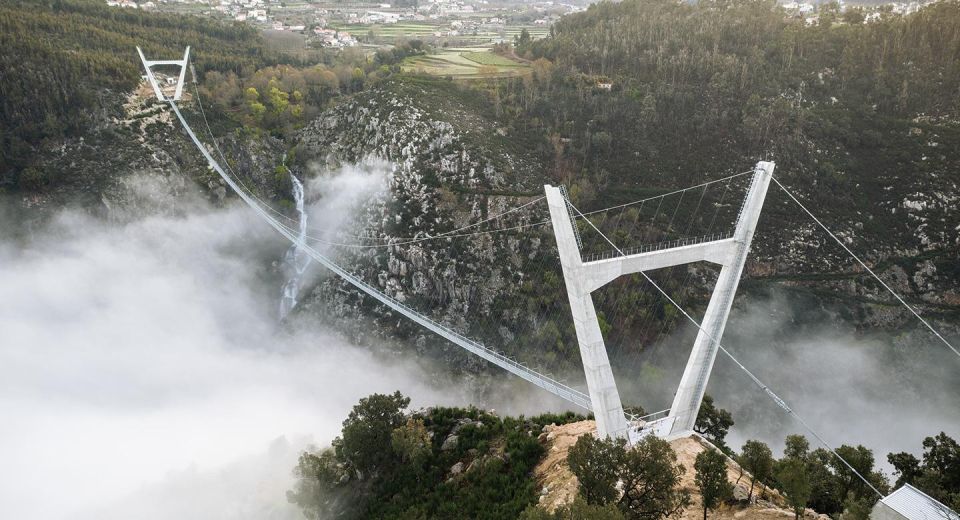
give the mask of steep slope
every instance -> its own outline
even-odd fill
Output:
[[[0,184],[31,189],[70,180],[72,170],[64,165],[60,168],[40,167],[33,157],[83,139],[89,142],[95,134],[118,133],[113,141],[122,141],[125,136],[110,125],[112,118],[118,117],[125,94],[135,88],[140,79],[141,67],[134,46],[141,46],[150,56],[176,56],[182,54],[185,45],[194,45],[193,63],[200,74],[212,68],[240,71],[244,67],[255,67],[262,63],[262,43],[255,29],[241,25],[225,25],[205,19],[112,8],[92,0],[60,0],[53,2],[34,0],[1,0],[0,5],[0,66],[4,71],[0,83]]]
[[[76,138],[68,138],[35,154],[30,170],[47,172],[53,177],[42,190],[15,191],[9,195],[19,209],[13,217],[23,222],[19,232],[28,232],[32,225],[40,223],[64,207],[74,207],[109,220],[125,221],[147,214],[167,214],[188,212],[194,203],[186,195],[193,192],[188,185],[198,183],[211,201],[222,203],[228,198],[228,189],[197,151],[166,104],[159,103],[143,85],[131,93],[110,94],[121,101],[97,130]],[[283,156],[283,144],[274,139],[237,133],[229,134],[218,140],[234,169],[261,192],[272,193],[275,183],[272,172]],[[196,103],[186,95],[181,104],[198,132],[206,133]]]
[[[300,132],[296,155],[302,169],[324,175],[337,167],[375,157],[395,164],[386,197],[368,202],[351,229],[331,233],[329,240],[356,245],[360,234],[372,248],[329,248],[342,261],[388,293],[464,333],[536,365],[579,375],[574,335],[549,225],[499,233],[404,244],[405,238],[440,234],[526,203],[539,196],[544,182],[556,183],[554,165],[540,157],[535,136],[517,131],[496,114],[496,105],[479,92],[439,80],[403,77],[386,81],[325,112]],[[737,306],[744,306],[777,288],[808,312],[808,324],[829,327],[880,327],[886,331],[915,330],[916,322],[873,282],[855,269],[837,246],[815,231],[813,223],[771,189]],[[871,242],[856,241],[852,244],[896,290],[918,305],[949,333],[955,329],[960,281],[952,262],[956,252],[954,231],[946,232],[955,184],[939,165],[935,171],[907,177],[889,190],[874,186],[883,199],[859,199],[850,211],[860,216],[864,226],[854,223],[852,229],[870,228]],[[364,301],[354,292],[334,281],[319,285],[302,310],[336,319],[356,339],[374,336],[398,338],[421,353],[444,343]],[[642,308],[653,304],[652,332],[624,330],[622,356],[635,356],[645,345],[663,339],[681,322],[653,292],[628,279],[613,288],[597,292],[595,301],[610,325]],[[696,311],[704,306],[712,280],[709,270],[697,265],[665,281],[668,290],[687,291],[681,301]],[[893,219],[898,227],[924,233],[918,222],[937,223],[937,236],[921,248],[911,239],[901,244],[902,232],[880,233],[878,222]],[[658,194],[681,181],[642,170],[630,181]],[[548,218],[543,208],[507,218],[508,225],[531,225]],[[801,196],[808,193],[802,182],[820,186],[818,179],[791,175],[792,162],[781,163],[784,177],[798,183]],[[484,365],[453,351],[440,355],[455,366],[477,369]],[[817,206],[828,220],[836,208]],[[596,200],[594,205],[621,200],[613,196]],[[844,221],[829,220],[840,231]],[[681,284],[689,271],[692,282]]]
[[[847,24],[826,13],[811,27],[769,2],[681,3],[665,1],[598,2],[584,12],[564,17],[554,28],[554,38],[535,41],[518,50],[542,61],[534,81],[515,82],[507,96],[522,114],[513,125],[534,128],[557,139],[556,160],[583,209],[588,210],[694,184],[748,167],[761,158],[778,162],[776,175],[906,296],[949,321],[956,321],[960,278],[956,270],[960,239],[954,207],[960,198],[960,120],[956,95],[960,80],[960,2],[938,2],[910,16],[889,16],[871,24]],[[905,315],[885,307],[890,302],[826,236],[772,185],[748,270],[751,277],[837,292],[855,301],[867,324],[899,327]],[[610,91],[596,87],[601,80],[612,85]]]
[[[512,354],[540,341],[535,330],[523,338],[518,337],[533,326],[525,310],[532,296],[550,297],[539,291],[560,289],[555,278],[552,285],[539,283],[543,273],[536,269],[553,254],[542,227],[384,247],[378,245],[445,233],[535,200],[542,189],[542,168],[520,142],[505,137],[485,102],[466,89],[441,81],[401,78],[386,82],[326,112],[301,132],[295,153],[303,168],[325,175],[342,164],[356,163],[372,157],[394,164],[386,195],[365,205],[351,228],[331,233],[333,241],[357,244],[356,235],[363,235],[371,248],[332,248],[332,253],[368,281],[379,285],[386,293],[475,338],[486,340]],[[341,283],[332,281],[319,285],[304,308],[340,319],[357,339],[373,334],[409,339],[421,351],[429,344],[445,344],[411,324],[397,320],[383,309],[371,308]],[[518,212],[502,223],[470,229],[476,231],[537,223],[546,217],[540,204],[529,211]],[[463,356],[455,349],[442,356],[458,358],[451,366],[484,366],[476,360]]]

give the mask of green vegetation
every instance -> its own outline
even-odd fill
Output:
[[[90,142],[98,132],[116,132],[108,126],[113,117],[122,117],[123,98],[141,82],[142,67],[134,46],[140,46],[148,57],[180,57],[185,46],[191,45],[191,61],[199,77],[201,97],[206,103],[211,124],[221,134],[240,124],[255,134],[261,130],[284,139],[340,96],[354,93],[400,71],[399,61],[424,52],[421,41],[402,42],[389,51],[379,51],[371,61],[361,49],[348,49],[338,53],[313,53],[324,61],[307,65],[285,52],[269,52],[258,30],[245,24],[225,24],[198,17],[112,8],[96,0],[0,0],[0,104],[0,183],[15,183],[21,190],[38,191],[60,181],[60,173],[43,171],[34,157],[63,138],[85,137]]]
[[[462,56],[481,65],[491,65],[501,67],[512,67],[521,66],[521,64],[517,62],[490,52],[464,52]]]
[[[925,438],[922,443],[924,449],[921,460],[906,452],[888,454],[887,460],[894,466],[897,477],[896,487],[906,484],[911,484],[956,511],[960,511],[960,444],[942,432],[935,436]]]
[[[422,38],[430,36],[440,28],[436,23],[401,22],[393,24],[331,24],[329,28],[334,30],[347,32],[356,37],[371,43],[391,43],[395,41],[410,38]]]
[[[880,258],[915,248],[940,267],[956,265],[956,234],[948,210],[928,208],[923,233],[931,239],[925,244],[903,212],[902,202],[918,193],[952,195],[960,178],[960,2],[938,2],[913,15],[854,25],[835,19],[811,26],[789,16],[772,1],[685,2],[628,0],[593,4],[586,12],[565,16],[552,27],[552,37],[538,39],[519,33],[511,52],[530,62],[526,74],[496,81],[473,81],[469,85],[486,93],[490,105],[485,111],[503,121],[504,134],[527,141],[544,166],[545,182],[566,185],[579,209],[586,211],[638,199],[747,169],[759,158],[778,161],[777,176],[819,211],[835,228],[848,230],[861,250],[869,248]],[[610,355],[627,357],[669,335],[684,319],[653,290],[636,290],[647,285],[640,275],[621,278],[594,294],[595,304],[609,326],[606,343],[619,349]],[[573,343],[573,330],[549,311],[564,291],[546,274],[536,274],[519,288],[526,306],[544,319],[534,330],[510,329],[524,342],[534,343],[546,364],[567,358],[565,347]],[[782,243],[795,238],[797,210],[786,205],[768,204],[754,246],[757,257],[783,259]],[[644,231],[637,207],[593,222],[623,249],[658,240]],[[452,53],[408,59],[402,70],[467,79],[483,77],[464,56]],[[778,271],[756,277],[849,269],[812,245],[799,247]],[[697,315],[706,298],[697,291],[686,268],[663,272],[657,283]],[[872,296],[847,295],[857,309],[883,300]],[[686,197],[678,214],[687,215],[697,203],[697,197]],[[841,276],[860,285],[861,274],[848,271]],[[657,208],[646,206],[645,218],[653,217]],[[919,263],[908,257],[907,273]],[[666,229],[669,218],[653,223]]]
[[[547,453],[537,438],[544,426],[585,420],[576,414],[548,414],[530,418],[503,418],[472,408],[432,408],[408,411],[409,399],[398,393],[390,395],[375,394],[360,400],[344,421],[341,435],[326,449],[303,453],[295,470],[297,481],[287,498],[302,509],[307,518],[471,518],[545,520],[639,519],[662,520],[678,514],[691,503],[689,494],[679,487],[683,469],[669,443],[649,435],[630,448],[623,440],[598,439],[590,434],[581,436],[569,450],[567,463],[579,482],[579,494],[573,502],[550,514],[536,506],[539,489],[532,471]],[[798,519],[807,506],[830,517],[864,519],[878,497],[827,449],[810,450],[809,441],[799,434],[786,437],[783,457],[775,461],[766,443],[749,440],[735,457],[758,485],[778,488]],[[923,461],[903,452],[887,456],[898,472],[897,486],[910,483],[950,505],[960,493],[956,471],[960,464],[960,450],[956,441],[943,433],[924,439]],[[694,481],[703,499],[704,515],[725,501],[733,507],[748,507],[753,500],[753,490],[744,502],[732,501],[732,486],[727,477],[727,457],[717,450],[708,449],[698,454],[693,465]],[[885,477],[874,468],[873,452],[863,446],[843,446],[836,451],[883,493],[890,492]]]
[[[547,512],[543,509],[534,505],[529,506],[520,516],[520,520],[625,520],[624,514],[613,504],[601,505],[588,504],[582,497],[577,496],[570,505],[557,508],[552,514]]]
[[[379,49],[371,59],[359,49],[347,49],[329,58],[328,62],[309,66],[298,66],[283,64],[263,67],[244,75],[214,72],[208,73],[204,81],[203,98],[212,100],[222,115],[246,126],[266,131],[280,138],[288,137],[317,115],[338,97],[359,92],[381,80],[400,72],[400,63],[408,57],[423,55],[427,49],[419,39],[399,43],[390,49]]]
[[[789,503],[795,514],[795,520],[799,520],[810,498],[811,490],[811,485],[806,469],[804,460],[796,457],[785,457],[785,459],[779,466],[776,478],[781,492],[785,494]]]
[[[694,466],[695,470],[695,482],[700,492],[703,511],[703,519],[707,520],[708,510],[714,509],[722,502],[732,497],[733,487],[727,477],[726,457],[719,451],[712,449],[707,449],[697,455]]]
[[[141,65],[134,47],[139,44],[148,56],[181,56],[186,45],[192,45],[192,55],[198,74],[214,69],[242,74],[264,64],[262,43],[255,29],[241,25],[224,25],[199,18],[144,13],[138,10],[109,8],[102,2],[91,0],[1,0],[0,5],[0,104],[0,178],[10,176],[25,189],[36,189],[48,183],[29,170],[33,155],[44,144],[63,137],[84,136],[123,101],[115,92],[132,90],[141,79]],[[113,102],[102,102],[103,89],[112,91]]]
[[[729,453],[730,449],[726,445],[724,440],[729,430],[734,424],[732,415],[729,411],[715,407],[713,398],[709,395],[704,395],[695,424],[694,430],[707,438],[715,445],[723,451]]]
[[[754,488],[757,482],[762,483],[770,478],[772,473],[774,460],[770,448],[763,442],[752,440],[748,440],[742,447],[741,454],[738,460],[742,467],[751,474],[751,484],[749,494],[747,500],[752,500]]]
[[[280,136],[285,136],[311,118],[334,97],[340,94],[342,88],[362,88],[363,77],[355,80],[351,69],[343,68],[332,70],[322,65],[305,68],[299,68],[288,65],[278,65],[259,69],[246,79],[231,72],[224,74],[215,71],[208,73],[201,91],[201,97],[223,114],[227,114],[238,122],[250,128],[261,128]]]
[[[745,446],[739,459],[753,465],[760,464],[764,482],[779,489],[786,497],[789,504],[799,519],[804,507],[809,507],[820,513],[836,517],[843,514],[844,518],[860,518],[867,514],[878,498],[875,493],[829,450],[819,448],[811,452],[806,438],[800,435],[791,435],[786,438],[783,458],[771,463],[768,471],[766,453],[770,448],[758,441],[748,441],[749,449]],[[853,447],[844,445],[837,449],[837,453],[847,461],[876,488],[883,494],[890,490],[884,476],[875,469],[872,451],[862,446]]]
[[[544,453],[536,437],[544,424],[584,419],[574,415],[546,415],[529,419],[500,418],[476,409],[438,408],[412,412],[405,409],[410,400],[397,393],[392,395],[375,394],[358,402],[344,422],[341,436],[334,440],[332,448],[302,455],[296,470],[297,486],[287,494],[290,501],[300,506],[308,518],[515,518],[537,499],[537,490],[531,471]]]
[[[591,435],[585,435],[579,438],[568,454],[568,463],[580,486],[580,490],[588,503],[596,505],[616,504],[626,518],[641,520],[656,520],[677,515],[689,504],[689,494],[678,486],[684,469],[677,462],[676,454],[667,442],[654,436],[647,436],[633,446],[628,448],[624,439],[597,439]]]
[[[432,54],[428,54],[407,59],[402,66],[404,71],[461,79],[487,79],[511,77],[521,75],[529,71],[529,67],[525,64],[500,56],[485,50],[445,49]]]
[[[544,60],[530,77],[499,88],[494,97],[502,112],[511,117],[515,132],[541,134],[540,153],[552,167],[554,180],[567,184],[581,209],[590,209],[599,198],[606,205],[638,198],[637,185],[663,189],[700,183],[703,174],[731,165],[748,165],[757,158],[772,157],[780,163],[779,177],[813,190],[804,194],[834,222],[853,220],[850,208],[876,208],[876,201],[900,200],[911,190],[948,189],[960,161],[960,132],[951,122],[960,117],[960,2],[939,2],[913,15],[862,25],[834,24],[828,20],[811,27],[788,16],[772,2],[743,0],[687,3],[629,0],[594,4],[585,12],[566,16],[552,27],[553,37],[538,40],[517,38],[516,53],[533,61]],[[878,215],[859,232],[868,239],[913,241],[908,224]],[[937,135],[939,152],[931,155],[925,135]],[[785,218],[781,210],[766,212],[774,223]],[[916,171],[919,175],[904,180],[902,171]],[[598,88],[599,83],[610,83],[611,90]]]
[[[581,494],[589,504],[605,504],[613,502],[618,496],[616,485],[619,479],[618,470],[619,458],[623,457],[624,449],[621,444],[596,438],[592,435],[585,435],[579,439],[569,452],[568,457],[568,463],[573,474],[577,476]]]

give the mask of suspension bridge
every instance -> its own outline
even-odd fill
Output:
[[[576,406],[594,414],[599,435],[624,438],[633,443],[646,435],[674,438],[691,434],[718,352],[730,359],[762,392],[801,425],[879,495],[873,485],[837,454],[833,447],[768,386],[727,350],[721,340],[771,182],[905,308],[949,350],[960,357],[958,350],[863,261],[774,176],[775,163],[760,161],[753,169],[683,189],[585,213],[576,207],[563,187],[544,186],[544,196],[451,231],[391,240],[379,244],[370,237],[356,236],[354,242],[340,242],[312,237],[256,196],[233,171],[226,171],[196,134],[178,106],[189,61],[189,46],[181,60],[148,61],[138,47],[147,78],[158,100],[168,105],[209,165],[258,217],[314,260],[365,295],[451,343]],[[409,246],[428,241],[525,230],[551,225],[586,380],[585,392],[458,331],[361,278],[315,247],[320,245],[364,249]],[[640,417],[625,412],[592,296],[596,290],[626,275],[639,275],[698,332],[670,409]],[[704,261],[720,269],[702,320],[695,319],[661,283],[651,278],[649,271]],[[678,226],[676,218],[684,201],[696,211],[705,205],[708,187],[727,182],[720,199],[707,202],[716,209],[698,233],[693,233],[695,219]],[[483,227],[546,204],[550,219],[482,231]],[[153,66],[179,66],[178,80],[163,86],[153,73]],[[731,182],[750,179],[739,205],[726,201]],[[722,208],[740,208],[729,215],[731,231],[714,231]],[[665,220],[667,230],[683,229],[680,237],[667,240],[651,226]],[[213,146],[229,169],[207,123],[196,87],[198,105]],[[618,246],[631,232],[642,235],[638,245]],[[679,199],[673,212],[664,210],[664,201],[671,196]],[[618,216],[608,220],[606,216],[615,212]]]

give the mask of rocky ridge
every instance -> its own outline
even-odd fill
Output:
[[[123,96],[123,103],[103,103],[105,107],[88,133],[83,137],[48,144],[39,157],[39,168],[54,180],[46,190],[25,193],[19,200],[27,229],[40,224],[63,207],[76,207],[110,221],[122,222],[148,214],[181,214],[196,206],[197,184],[203,197],[217,205],[223,205],[230,196],[226,185],[199,154],[170,109],[156,100],[146,84],[130,93],[110,93],[102,95]],[[275,139],[231,132],[217,140],[227,159],[227,164],[262,193],[273,194],[273,169],[281,160],[284,145]],[[201,139],[207,132],[196,105],[187,93],[179,105]]]

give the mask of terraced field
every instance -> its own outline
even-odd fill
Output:
[[[490,65],[500,67],[514,67],[518,65],[518,62],[490,52],[482,51],[478,52],[462,52],[461,56],[480,65]]]
[[[348,32],[357,37],[365,35],[371,31],[383,38],[389,40],[401,37],[421,37],[428,36],[439,30],[441,26],[436,24],[416,22],[417,23],[375,24],[377,25],[359,24],[331,24],[331,28]]]
[[[408,58],[403,64],[403,70],[413,72],[419,72],[439,76],[450,76],[456,79],[478,79],[496,77],[509,77],[525,74],[529,68],[527,64],[518,62],[492,53],[484,48],[468,48],[447,49],[440,53]]]

